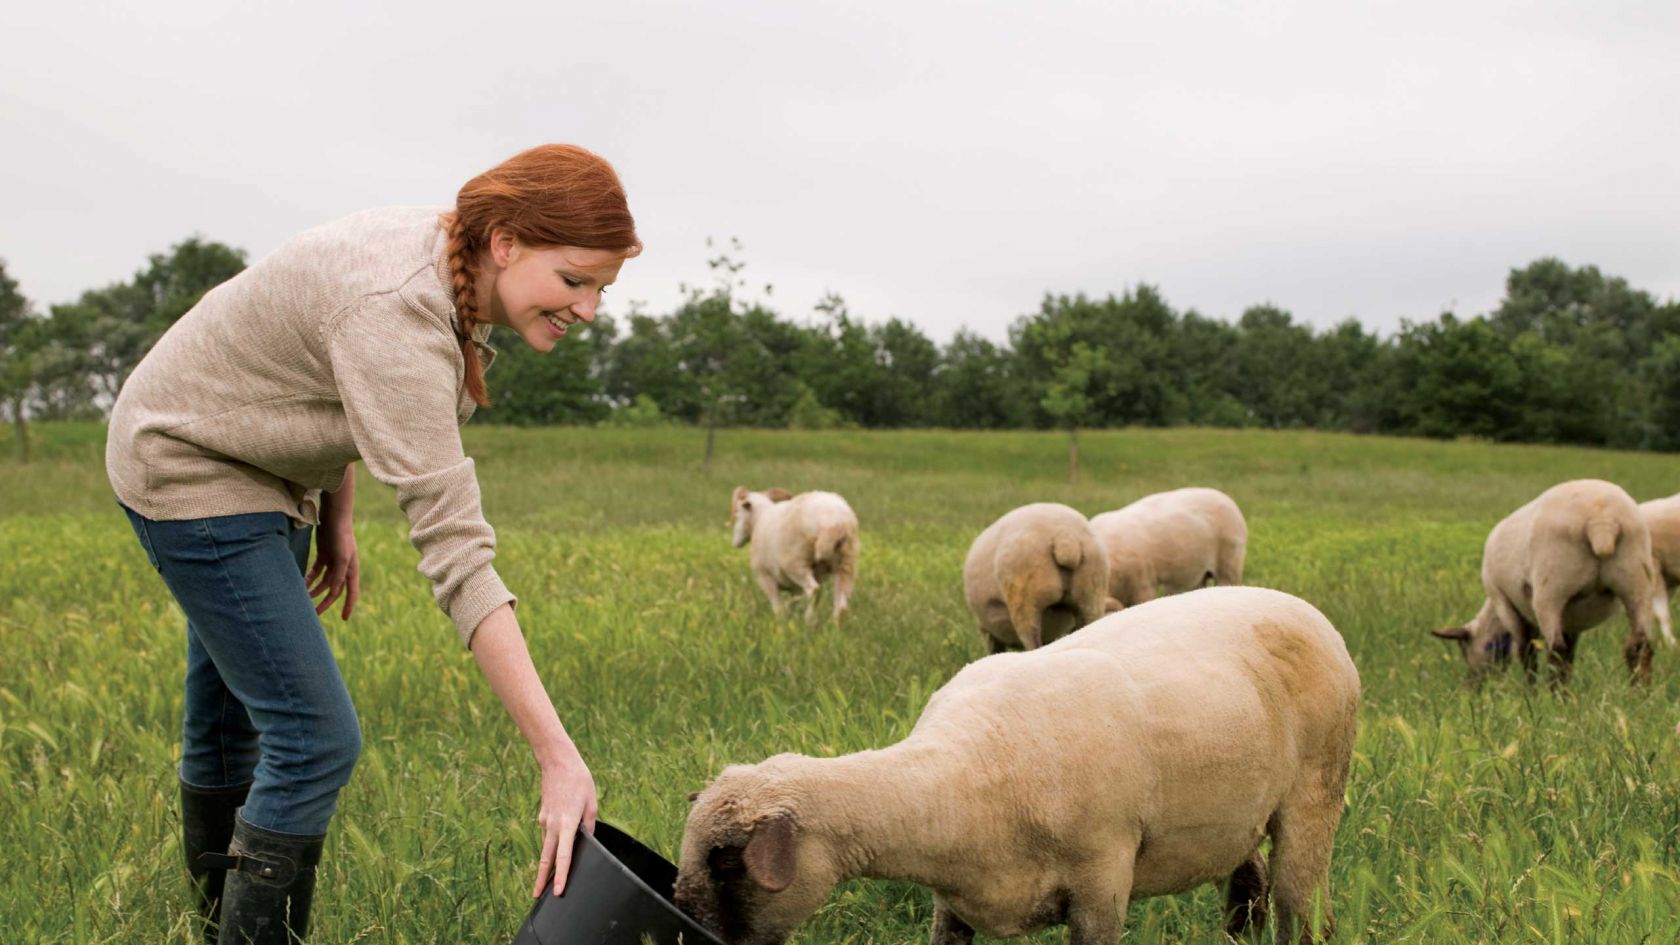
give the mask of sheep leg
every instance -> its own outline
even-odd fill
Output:
[[[1514,643],[1517,647],[1526,682],[1532,686],[1538,679],[1538,657],[1539,639],[1535,628],[1525,621],[1519,621],[1517,631],[1514,636]]]
[[[766,573],[760,572],[755,575],[759,584],[768,598],[775,616],[779,618],[785,614],[785,607],[781,598],[779,582],[772,576]]]
[[[1233,542],[1223,542],[1221,546],[1214,577],[1217,585],[1224,586],[1236,586],[1242,584],[1246,545]]]
[[[1272,843],[1270,862],[1271,891],[1276,913],[1276,940],[1280,945],[1297,941],[1305,945],[1329,940],[1335,927],[1329,892],[1329,870],[1334,837],[1342,812],[1346,769],[1335,771],[1306,771],[1273,816],[1270,828]],[[1319,922],[1313,921],[1318,911]]]
[[[1533,641],[1536,635],[1535,628],[1527,622],[1507,598],[1500,594],[1489,597],[1497,623],[1498,630],[1504,635],[1503,648],[1500,640],[1487,641],[1495,648],[1493,659],[1489,661],[1503,671],[1510,658],[1509,646],[1518,647],[1518,655],[1523,664],[1525,679],[1530,683],[1535,682],[1537,656]]]
[[[1567,684],[1571,674],[1573,653],[1564,633],[1563,616],[1568,596],[1560,596],[1552,587],[1536,586],[1534,593],[1534,608],[1541,636],[1545,644],[1551,673],[1550,684],[1554,688]]]
[[[1248,935],[1255,941],[1259,940],[1267,920],[1269,884],[1265,860],[1256,847],[1247,860],[1232,873],[1228,882],[1224,926],[1226,934],[1235,939]]]
[[[814,621],[821,593],[821,583],[810,571],[803,574],[796,576],[801,588],[801,598],[805,606],[805,618],[808,623]]]
[[[1634,685],[1645,685],[1651,683],[1653,650],[1649,628],[1654,615],[1648,599],[1641,599],[1640,594],[1623,591],[1618,593],[1629,620],[1630,632],[1624,646],[1624,657]]]
[[[1128,868],[1125,887],[1105,895],[1075,898],[1069,905],[1067,924],[1069,931],[1069,945],[1116,945],[1120,942],[1129,900],[1130,872]]]
[[[840,623],[847,613],[850,595],[856,578],[858,555],[857,540],[846,540],[838,550],[839,559],[834,570],[835,578],[833,616],[836,623]]]
[[[934,901],[934,916],[930,941],[931,945],[971,945],[976,931],[954,913],[942,899],[935,894]]]
[[[1009,608],[1011,624],[1025,651],[1035,650],[1042,644],[1043,632],[1043,614],[1041,609],[1033,602],[1016,597],[1010,601]]]
[[[995,655],[1007,651],[1008,645],[990,633],[982,631],[987,643],[988,655]]]
[[[1672,646],[1677,642],[1673,629],[1670,608],[1670,589],[1663,575],[1659,573],[1655,580],[1655,591],[1652,601],[1653,614],[1658,622],[1661,634],[1665,643]]]

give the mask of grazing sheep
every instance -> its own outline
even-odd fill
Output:
[[[1311,605],[1279,591],[1240,587],[1209,589],[1124,610],[1037,651],[992,656],[971,664],[932,696],[909,736],[890,747],[823,759],[783,753],[755,765],[732,765],[695,796],[684,831],[674,900],[689,914],[734,945],[777,945],[822,904],[837,884],[859,876],[912,881],[933,889],[933,945],[969,945],[975,933],[1009,937],[1064,923],[1074,945],[1117,945],[1130,899],[1187,891],[1207,882],[1226,880],[1225,928],[1230,935],[1261,934],[1272,899],[1280,942],[1311,941],[1311,915],[1321,909],[1325,938],[1333,927],[1328,881],[1333,839],[1341,815],[1360,695],[1359,675],[1337,630]],[[1270,835],[1269,862],[1259,850]]]
[[[752,542],[751,565],[755,577],[767,596],[777,617],[785,614],[781,590],[798,591],[807,603],[807,619],[815,615],[822,581],[832,574],[834,578],[833,617],[838,622],[844,619],[856,574],[860,543],[857,517],[843,498],[831,492],[812,491],[795,496],[779,488],[754,493],[738,486],[732,495],[730,523],[734,548]]]
[[[1205,586],[1209,581],[1221,585],[1241,585],[1247,538],[1247,525],[1237,504],[1223,492],[1209,488],[1185,488],[1146,496],[1118,510],[1096,515],[1089,525],[1105,546],[1109,564],[1109,595],[1125,607],[1143,603],[1161,594],[1174,594]]]
[[[1508,660],[1513,641],[1529,680],[1536,676],[1536,648],[1545,646],[1555,686],[1569,680],[1578,634],[1607,620],[1619,601],[1631,622],[1623,654],[1635,683],[1650,682],[1652,653],[1648,628],[1652,618],[1655,587],[1650,536],[1636,503],[1617,485],[1599,480],[1574,480],[1554,486],[1495,525],[1484,546],[1482,578],[1486,599],[1479,613],[1466,625],[1433,631],[1435,636],[1458,643],[1474,681]]]
[[[1639,507],[1651,537],[1655,582],[1653,594],[1653,612],[1658,621],[1664,641],[1671,645],[1676,643],[1669,604],[1671,591],[1680,584],[1680,495],[1642,503]]]
[[[1106,612],[1107,557],[1082,514],[1065,505],[1038,502],[1018,508],[1001,517],[978,536],[970,547],[963,571],[965,595],[993,654],[1011,646],[1032,650],[1100,618]]]

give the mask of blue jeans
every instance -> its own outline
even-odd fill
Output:
[[[151,521],[124,507],[138,539],[188,619],[181,780],[200,788],[251,786],[241,816],[252,825],[284,834],[323,835],[362,748],[358,719],[305,583],[312,528],[296,526],[282,513],[257,513],[175,521]]]

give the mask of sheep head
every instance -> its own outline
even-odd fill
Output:
[[[1491,670],[1502,667],[1508,663],[1512,650],[1513,635],[1495,618],[1490,605],[1485,605],[1475,618],[1465,625],[1430,631],[1436,638],[1457,644],[1469,670],[1471,680],[1476,681]]]
[[[734,547],[742,547],[751,540],[755,513],[766,506],[791,500],[794,494],[782,489],[773,487],[762,492],[752,492],[739,485],[732,494],[728,525],[733,529],[732,540]]]
[[[825,901],[837,882],[824,846],[801,829],[798,818],[768,786],[759,766],[727,769],[714,783],[695,796],[685,829],[674,896],[677,906],[720,938],[735,945],[780,945]]]
[[[732,545],[737,548],[742,547],[750,541],[752,533],[755,501],[766,501],[761,493],[750,492],[744,487],[737,486],[732,494],[730,516],[728,524],[732,529]]]

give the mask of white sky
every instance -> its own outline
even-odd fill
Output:
[[[648,252],[626,265],[607,309],[622,314],[629,299],[668,312],[682,282],[708,284],[706,236],[741,239],[751,281],[774,283],[773,307],[798,320],[830,289],[868,320],[902,316],[942,341],[963,325],[996,339],[1048,291],[1102,295],[1148,281],[1176,307],[1232,320],[1248,305],[1270,301],[1319,326],[1351,316],[1383,330],[1451,308],[1472,315],[1496,305],[1507,271],[1546,254],[1598,266],[1666,299],[1680,291],[1680,2],[1550,2],[982,2],[774,0],[441,3],[181,2],[125,4],[54,0],[0,6],[0,257],[40,307],[132,275],[149,255],[195,233],[263,255],[294,232],[370,205],[449,202],[464,179],[540,141],[575,141],[611,159],[624,179]]]

